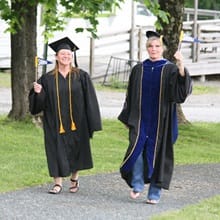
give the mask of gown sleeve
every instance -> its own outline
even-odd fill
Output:
[[[29,110],[32,115],[35,115],[39,113],[44,110],[45,106],[45,102],[46,96],[44,89],[42,87],[42,91],[39,93],[35,93],[33,88],[32,87],[29,93]],[[40,84],[40,79],[39,82]]]
[[[133,74],[131,73],[129,80],[127,89],[125,99],[122,110],[121,111],[119,115],[118,116],[118,120],[119,120],[126,125],[128,125],[128,121],[130,109],[131,91],[131,81],[132,81],[131,79]]]
[[[170,80],[169,81],[170,87],[170,101],[177,103],[183,103],[190,94],[191,94],[192,90],[192,81],[189,73],[187,69],[185,68],[184,67],[185,76],[181,76],[179,73],[178,68],[175,66],[173,69]]]
[[[84,97],[86,115],[88,124],[90,137],[92,137],[94,131],[98,131],[102,129],[100,112],[99,107],[99,106],[95,90],[92,82],[91,79],[87,73],[81,70],[80,73],[80,78],[81,80]]]
[[[123,107],[118,117],[118,121],[119,120],[126,125],[129,126],[129,121],[131,109],[133,105],[132,102],[134,102],[138,98],[137,96],[140,86],[138,83],[140,81],[137,79],[137,75],[142,72],[142,66],[141,64],[137,64],[137,65],[133,67],[129,78],[128,85],[124,102]]]

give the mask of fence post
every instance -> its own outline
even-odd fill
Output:
[[[138,31],[138,60],[141,61],[142,59],[142,44],[143,40],[142,33],[142,28],[140,27]]]
[[[196,62],[200,62],[199,61],[200,56],[199,58],[200,52],[200,43],[197,43],[196,52],[196,58],[197,56]],[[197,33],[198,39],[200,39],[201,33],[201,25],[198,24],[197,29]],[[200,77],[200,81],[203,82],[207,81],[206,80],[206,76],[205,75],[201,75]]]
[[[89,66],[90,76],[92,77],[94,73],[94,60],[95,56],[94,58],[95,45],[95,41],[91,36],[90,38],[90,57]]]
[[[198,0],[195,0],[194,3],[194,10],[195,8],[194,12],[194,16],[193,29],[193,36],[194,38],[198,37],[197,21],[198,17]],[[193,44],[193,60],[191,61],[196,62],[197,60],[197,53],[196,55],[197,50],[196,47],[197,49],[197,44],[195,41]]]
[[[135,33],[135,17],[134,13],[135,13],[134,5],[134,1],[132,0],[131,3],[131,23],[130,38],[130,48],[129,57],[132,61],[134,58],[134,49]]]
[[[134,58],[134,29],[131,29],[130,32],[130,38],[129,51],[130,49],[129,53],[129,57],[132,61]]]
[[[194,61],[198,62],[200,57],[199,58],[200,50],[200,43],[196,43],[196,60]],[[201,31],[200,25],[198,23],[197,28],[197,38],[200,39]]]

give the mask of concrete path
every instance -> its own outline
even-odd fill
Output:
[[[58,195],[53,195],[46,193],[51,185],[43,185],[13,192],[0,194],[0,219],[5,220],[64,220],[68,219],[81,220],[148,220],[151,216],[159,214],[163,212],[180,209],[188,205],[197,203],[202,200],[213,196],[220,195],[220,186],[219,182],[220,176],[220,164],[212,164],[208,165],[199,165],[179,166],[175,167],[173,178],[169,191],[163,191],[160,203],[155,206],[149,205],[145,203],[146,200],[147,186],[141,197],[136,200],[130,199],[128,195],[130,190],[123,180],[120,178],[119,173],[104,174],[89,176],[80,176],[80,190],[75,194],[68,193],[69,181],[65,181],[63,191]]]

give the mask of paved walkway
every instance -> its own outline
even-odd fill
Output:
[[[133,200],[128,197],[130,190],[122,179],[120,178],[119,173],[103,174],[91,176],[84,176],[80,177],[80,189],[75,195],[68,192],[69,182],[65,181],[63,192],[58,195],[53,195],[46,193],[51,185],[44,185],[8,193],[0,194],[0,219],[5,220],[64,220],[68,219],[81,220],[148,220],[152,215],[156,215],[166,211],[170,211],[180,209],[188,205],[197,203],[202,200],[220,194],[220,186],[219,182],[220,176],[220,164],[212,164],[208,165],[201,165],[179,166],[175,167],[173,178],[169,191],[163,191],[161,201],[158,205],[154,206],[145,204],[146,199],[147,187],[139,199]]]

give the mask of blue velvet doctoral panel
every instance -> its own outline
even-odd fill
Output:
[[[142,105],[141,112],[141,123],[140,136],[143,136],[142,141],[138,141],[138,147],[143,148],[144,146],[145,158],[147,159],[148,169],[148,176],[150,179],[153,171],[153,167],[155,148],[158,123],[159,101],[160,85],[161,74],[162,68],[167,61],[167,60],[163,59],[163,60],[153,62],[149,60],[145,60],[143,64],[143,70],[142,93],[142,97],[141,101]]]

